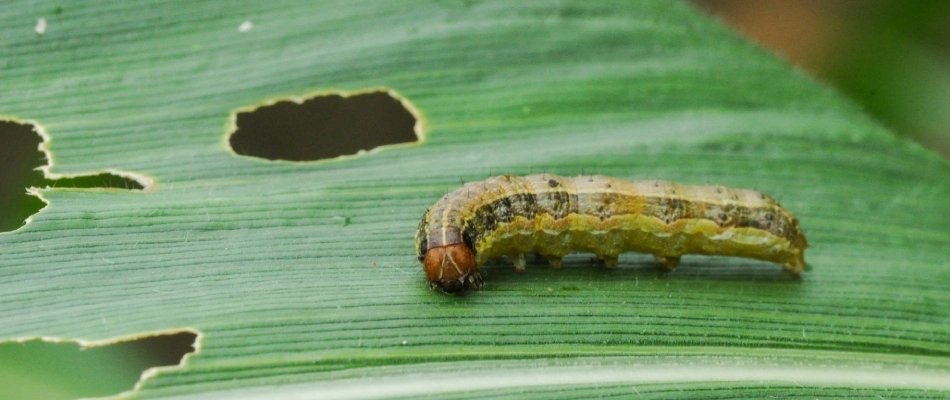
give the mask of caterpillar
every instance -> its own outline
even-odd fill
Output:
[[[549,174],[538,174],[521,177],[506,175],[466,184],[443,197],[424,214],[416,235],[416,251],[431,289],[450,294],[463,294],[484,284],[477,267],[492,259],[506,255],[513,260],[516,271],[525,271],[525,253],[537,253],[548,259],[552,268],[560,268],[562,258],[571,251],[592,252],[609,268],[616,267],[620,253],[631,251],[653,254],[660,266],[669,269],[675,268],[684,254],[736,256],[775,262],[797,275],[805,269],[804,254],[807,242],[796,218],[771,197],[758,191],[717,186],[688,186],[660,180],[630,181],[603,176],[579,176],[570,178]]]

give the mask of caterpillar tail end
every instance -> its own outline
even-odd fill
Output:
[[[475,265],[475,258],[472,250],[462,243],[457,243],[449,245],[431,248],[426,251],[423,263],[430,289],[453,295],[463,295],[469,290],[475,290],[483,285],[483,281]]]

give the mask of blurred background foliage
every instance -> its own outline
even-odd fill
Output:
[[[950,157],[950,1],[936,0],[695,0],[694,4],[714,15],[741,33],[857,101],[871,114],[900,134],[939,152],[945,157]]]

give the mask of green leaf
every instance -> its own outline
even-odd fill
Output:
[[[200,332],[200,349],[182,368],[165,370],[143,384],[138,398],[181,396],[189,398],[419,396],[575,397],[637,393],[657,397],[855,396],[913,397],[950,395],[950,163],[895,136],[848,101],[682,3],[667,2],[547,2],[455,1],[405,2],[64,3],[41,2],[6,4],[0,14],[0,115],[37,122],[51,138],[52,173],[70,175],[120,171],[155,179],[147,191],[40,189],[48,205],[21,230],[0,234],[0,340],[49,337],[100,342],[187,327]],[[688,256],[674,273],[660,274],[646,255],[626,254],[617,270],[600,269],[583,253],[568,258],[558,272],[536,264],[520,275],[503,262],[485,267],[487,287],[467,297],[447,297],[429,290],[414,254],[413,235],[425,208],[462,183],[504,173],[526,173],[589,174],[754,188],[773,195],[799,217],[811,245],[805,256],[812,269],[796,280],[769,263],[729,258]],[[297,163],[264,161],[231,153],[225,140],[230,112],[274,99],[336,90],[351,91],[390,87],[424,114],[424,142],[331,161]],[[48,21],[42,36],[32,30],[39,17]],[[238,32],[243,21],[252,21],[251,31]]]

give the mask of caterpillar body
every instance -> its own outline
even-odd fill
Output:
[[[467,184],[443,197],[424,214],[416,235],[416,250],[431,288],[450,294],[461,294],[481,286],[483,282],[477,268],[489,260],[503,256],[511,257],[517,271],[525,271],[525,253],[535,252],[547,258],[553,268],[559,268],[563,257],[572,251],[592,252],[609,268],[616,267],[619,254],[629,251],[653,254],[662,267],[674,269],[683,254],[694,254],[748,257],[782,264],[788,270],[798,275],[805,269],[804,254],[807,242],[796,218],[771,197],[758,191],[712,186],[692,186],[663,181],[630,181],[603,176],[581,176],[569,178],[546,173],[521,177],[505,175]]]

